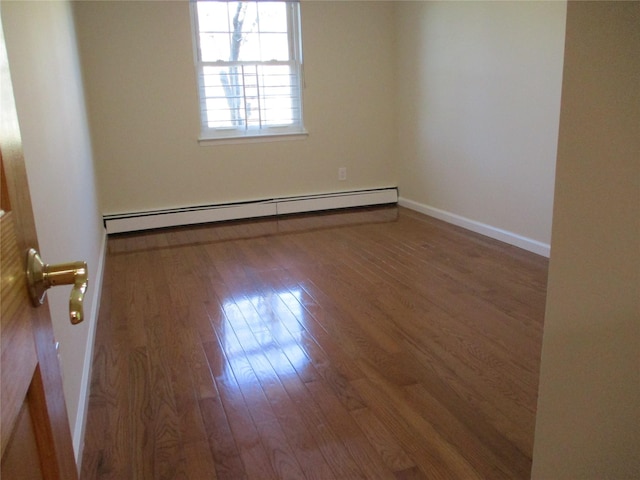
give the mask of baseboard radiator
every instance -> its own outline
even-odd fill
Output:
[[[393,204],[398,202],[398,193],[395,187],[377,189],[292,197],[275,198],[256,201],[211,205],[198,206],[152,211],[105,215],[103,219],[108,234],[129,232],[152,229],[232,220],[265,217],[354,207]]]

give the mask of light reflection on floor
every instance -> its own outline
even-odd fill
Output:
[[[271,290],[260,294],[235,298],[227,298],[222,305],[224,316],[221,341],[227,358],[224,369],[229,375],[229,365],[234,370],[236,379],[239,384],[243,382],[243,375],[239,375],[238,369],[242,369],[248,360],[255,373],[268,376],[272,370],[280,377],[296,374],[310,367],[310,359],[303,347],[301,335],[304,328],[299,322],[304,321],[304,310],[301,304],[302,291],[298,289],[277,291]]]

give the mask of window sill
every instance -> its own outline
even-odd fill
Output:
[[[202,146],[206,146],[232,144],[261,143],[282,141],[297,140],[305,139],[310,134],[306,131],[301,131],[303,132],[264,135],[251,135],[231,137],[218,137],[220,138],[202,137],[198,138],[198,144]]]

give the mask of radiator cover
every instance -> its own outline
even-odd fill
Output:
[[[129,232],[152,229],[240,219],[254,218],[355,207],[398,203],[398,193],[396,187],[375,189],[292,197],[286,197],[234,203],[195,206],[161,210],[113,214],[103,216],[104,223],[108,234]]]

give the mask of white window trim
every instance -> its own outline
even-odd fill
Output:
[[[200,57],[200,40],[197,7],[198,0],[190,0],[193,51],[196,74],[198,104],[200,128],[198,139],[199,145],[212,145],[265,142],[290,140],[307,138],[308,133],[304,125],[303,98],[304,80],[304,72],[302,50],[300,9],[298,0],[288,0],[288,29],[292,50],[292,61],[282,63],[291,63],[297,67],[298,95],[299,123],[292,125],[240,129],[230,128],[218,129],[206,127],[207,118],[202,105],[201,91],[204,87],[201,80],[203,67],[211,65],[224,65],[243,62],[201,62]],[[271,62],[244,62],[250,64],[268,64]]]
[[[230,137],[217,137],[213,138],[209,137],[199,137],[198,140],[199,145],[203,146],[253,143],[273,142],[297,140],[301,140],[307,138],[309,134],[307,130],[303,130],[295,133],[273,133],[258,135],[246,135]]]

